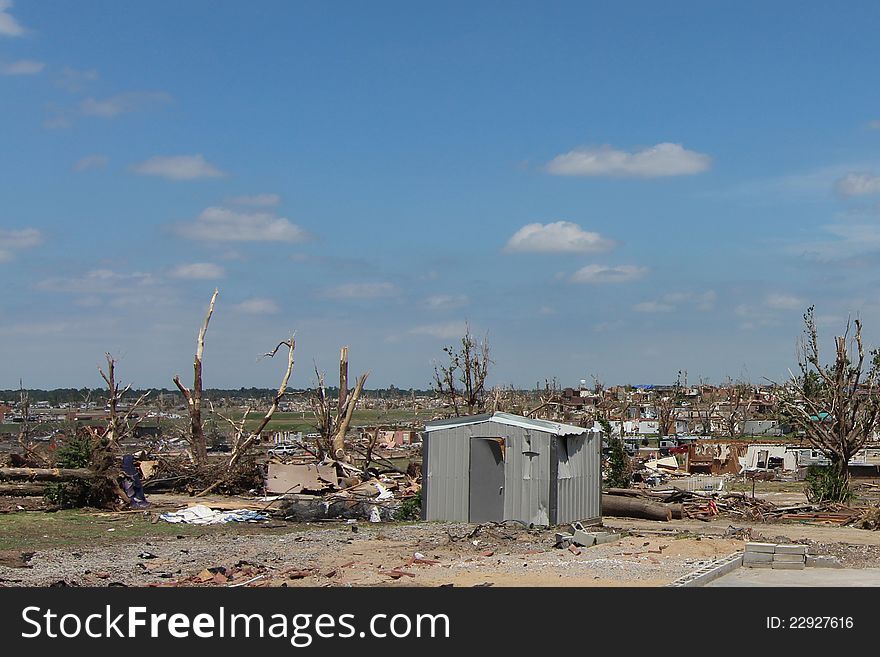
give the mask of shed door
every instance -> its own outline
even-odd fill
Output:
[[[469,497],[469,521],[475,523],[503,520],[504,510],[504,472],[503,439],[493,438],[472,438],[470,448]]]

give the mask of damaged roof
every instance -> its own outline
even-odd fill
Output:
[[[560,436],[569,435],[578,435],[595,431],[595,429],[582,427],[550,421],[530,418],[502,412],[496,412],[477,415],[453,418],[425,423],[425,432],[433,431],[489,422],[535,430]]]

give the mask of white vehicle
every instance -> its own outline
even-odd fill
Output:
[[[274,447],[269,449],[267,453],[271,456],[275,456],[292,455],[296,452],[297,447],[294,445],[277,445]]]

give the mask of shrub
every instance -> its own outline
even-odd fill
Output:
[[[848,478],[842,475],[833,467],[813,466],[809,467],[807,471],[805,493],[810,503],[832,502],[845,503],[851,500],[854,495],[849,486]]]
[[[406,521],[421,520],[422,494],[420,490],[417,494],[404,500],[393,515],[393,519],[397,521]]]

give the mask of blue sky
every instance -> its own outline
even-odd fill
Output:
[[[880,89],[869,74],[879,56],[877,3],[586,2],[177,2],[0,0],[0,387],[96,386],[104,350],[119,357],[122,377],[141,386],[171,386],[171,376],[189,372],[197,329],[215,285],[221,290],[206,346],[205,377],[208,387],[276,386],[283,364],[256,358],[295,329],[299,348],[293,386],[311,385],[314,365],[332,372],[340,344],[349,344],[353,371],[372,370],[371,386],[428,387],[433,362],[469,321],[476,334],[488,333],[496,363],[491,382],[527,386],[556,375],[564,385],[597,376],[606,383],[669,382],[684,368],[690,380],[781,379],[793,365],[804,308],[814,303],[823,332],[841,331],[848,315],[863,317],[867,342],[880,345]]]

